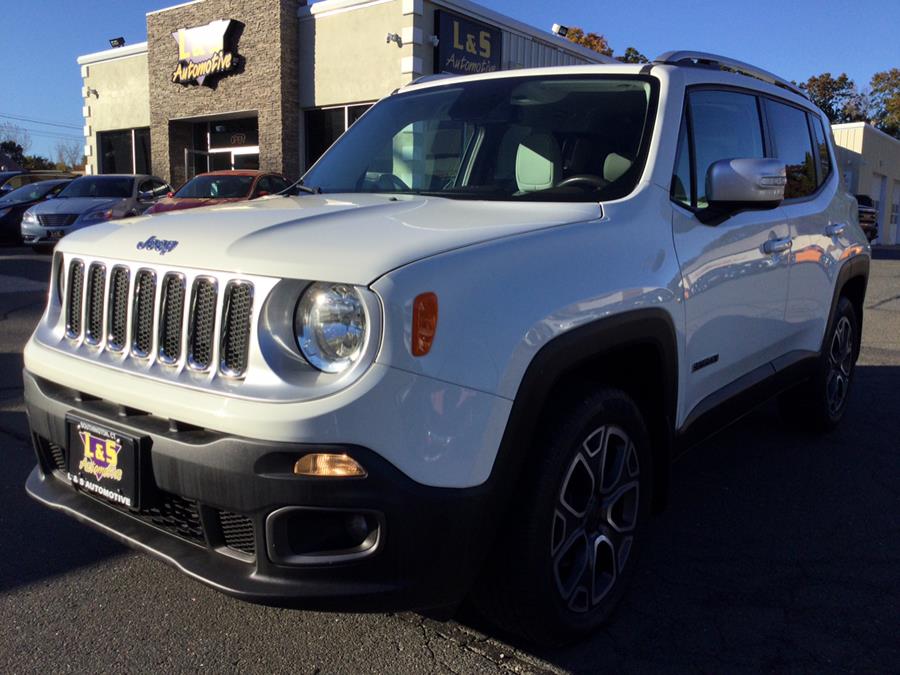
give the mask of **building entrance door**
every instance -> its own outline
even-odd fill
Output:
[[[247,170],[259,168],[259,147],[254,147],[227,149],[221,149],[208,151],[185,149],[185,159],[184,163],[186,180],[189,180],[198,174],[213,171],[241,169]]]

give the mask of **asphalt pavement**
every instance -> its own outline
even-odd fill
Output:
[[[655,519],[631,590],[608,626],[589,640],[562,650],[535,650],[513,643],[464,611],[454,621],[440,622],[414,614],[330,614],[268,608],[239,602],[192,581],[161,562],[125,548],[74,521],[38,505],[26,496],[23,484],[34,463],[22,401],[21,351],[43,308],[50,258],[19,248],[0,248],[0,671],[5,672],[295,672],[299,673],[526,672],[586,672],[899,671],[900,655],[900,252],[882,252],[872,266],[861,359],[846,420],[834,434],[815,438],[785,426],[768,405],[685,455],[674,466],[670,507]]]

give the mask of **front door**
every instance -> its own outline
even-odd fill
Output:
[[[790,263],[790,229],[783,209],[739,213],[714,226],[702,224],[695,215],[707,207],[705,178],[710,164],[721,159],[765,157],[765,152],[758,98],[751,94],[700,88],[689,91],[672,186],[674,244],[682,270],[686,338],[682,366],[679,419],[682,423],[701,401],[743,377],[761,373],[772,360],[783,354],[788,336],[784,320],[787,301]]]

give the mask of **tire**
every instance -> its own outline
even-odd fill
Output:
[[[852,303],[843,295],[839,300],[833,319],[823,344],[823,349],[814,374],[807,382],[779,397],[779,409],[783,418],[791,425],[821,433],[832,431],[840,422],[845,414],[855,371],[855,365],[859,350],[861,333],[856,312]]]
[[[620,390],[604,389],[589,394],[553,420],[546,420],[546,429],[530,456],[534,458],[525,471],[495,549],[471,600],[478,610],[492,623],[531,642],[552,647],[573,642],[598,628],[610,615],[623,594],[632,575],[650,512],[652,471],[649,433],[637,404]]]

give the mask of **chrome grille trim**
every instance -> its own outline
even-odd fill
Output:
[[[65,334],[70,339],[77,339],[81,336],[83,310],[84,288],[84,262],[76,258],[70,263],[66,291],[66,321]]]
[[[116,352],[120,352],[124,349],[128,342],[129,302],[129,295],[131,276],[130,269],[123,265],[115,265],[112,269],[109,281],[107,336],[106,349]]]
[[[214,277],[206,276],[197,276],[193,282],[189,312],[187,365],[192,370],[201,372],[209,370],[213,363],[215,343],[214,334],[218,300],[218,283]]]
[[[225,288],[220,345],[219,373],[226,377],[235,378],[242,376],[246,370],[248,361],[251,320],[253,312],[253,302],[254,288],[251,282],[238,279],[229,282]]]
[[[185,313],[186,286],[184,274],[169,271],[163,278],[160,303],[157,359],[165,365],[174,365],[180,360],[184,344],[183,333]]]
[[[155,321],[156,274],[153,270],[141,268],[136,274],[134,286],[131,337],[131,349],[132,355],[140,359],[147,359],[152,352]]]
[[[106,267],[101,263],[94,262],[89,267],[86,282],[84,319],[84,339],[87,344],[95,346],[102,342],[104,329],[104,301],[106,293],[105,283],[106,279]]]

